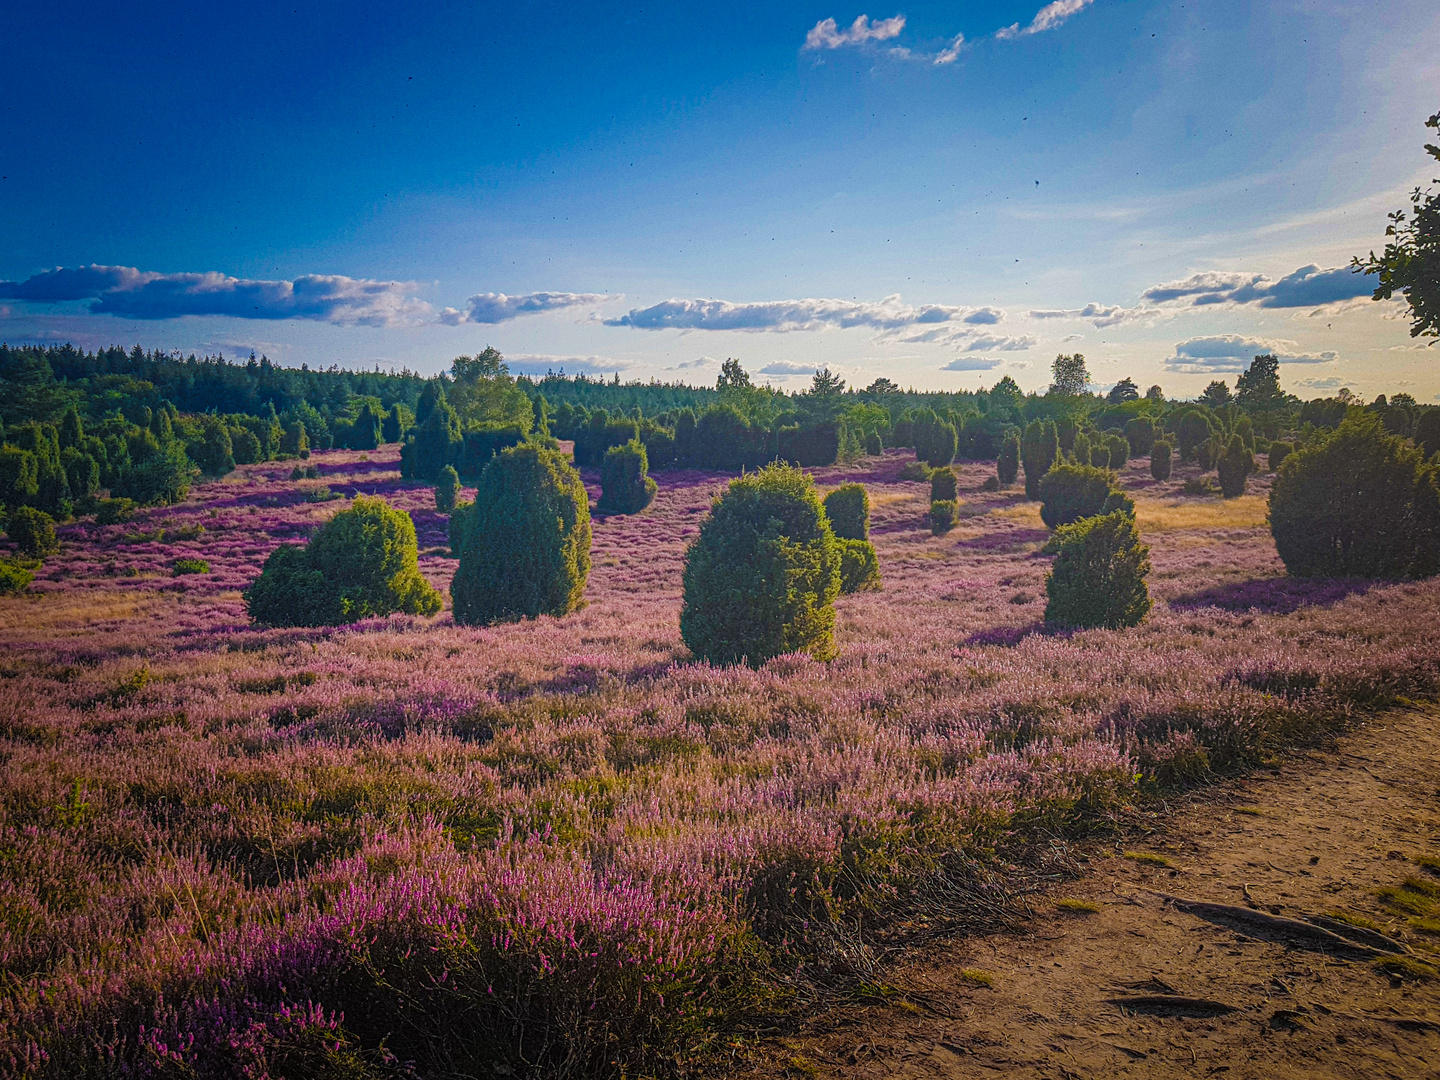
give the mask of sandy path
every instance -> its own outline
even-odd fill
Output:
[[[815,1017],[805,1031],[770,1048],[760,1072],[855,1077],[1046,1077],[1401,1078],[1440,1077],[1440,983],[1393,978],[1364,957],[1342,958],[1329,947],[1292,947],[1262,931],[1239,931],[1176,909],[1148,890],[1244,907],[1246,886],[1258,909],[1294,918],[1342,908],[1400,931],[1405,924],[1374,895],[1419,870],[1408,857],[1440,854],[1440,714],[1399,710],[1345,737],[1329,750],[1290,758],[1278,769],[1199,793],[1156,822],[1156,831],[1128,850],[1163,856],[1174,868],[1138,862],[1110,850],[1091,851],[1087,876],[1063,889],[1064,894],[1100,906],[1094,915],[1063,914],[1041,899],[1028,935],[972,939],[930,951],[894,976],[926,1008],[854,1007]],[[1117,1007],[1115,998],[1169,994],[1215,1001],[1236,1011],[1216,1016],[1195,1005],[1175,1010],[1195,1015],[1154,1015]],[[993,974],[993,988],[978,986],[958,975],[964,967]]]

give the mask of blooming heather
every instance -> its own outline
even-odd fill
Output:
[[[694,1049],[739,1006],[761,956],[783,965],[802,958],[832,918],[878,926],[898,895],[953,849],[1023,839],[1026,820],[1055,825],[1135,795],[1135,788],[1253,759],[1365,709],[1440,689],[1440,583],[1287,579],[1265,524],[1266,475],[1235,501],[1182,496],[1193,464],[1158,482],[1139,461],[1119,471],[1151,560],[1152,612],[1138,628],[1048,634],[1042,623],[1046,528],[1020,493],[980,491],[990,465],[957,466],[961,502],[952,532],[930,536],[925,488],[900,481],[900,453],[814,471],[818,484],[865,483],[884,588],[837,599],[834,661],[784,654],[755,669],[696,663],[679,636],[683,557],[727,475],[672,471],[646,514],[596,519],[585,609],[486,629],[400,613],[344,626],[267,629],[250,625],[240,596],[277,545],[301,543],[346,503],[307,502],[310,487],[382,497],[416,522],[419,572],[444,591],[456,567],[430,487],[400,481],[395,447],[372,452],[312,452],[319,478],[290,481],[288,464],[253,464],[194,488],[186,501],[109,525],[71,523],[25,595],[0,598],[0,851],[0,1074],[32,1076],[390,1076],[443,1074],[653,1072]],[[179,558],[205,559],[211,573],[173,576]]]

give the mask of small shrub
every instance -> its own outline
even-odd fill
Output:
[[[1138,625],[1152,607],[1145,579],[1150,569],[1149,548],[1141,543],[1133,518],[1120,512],[1087,518],[1057,530],[1058,552],[1046,582],[1047,601],[1045,623],[1061,627],[1095,627],[1118,628]]]
[[[958,508],[955,500],[937,500],[931,502],[929,513],[929,523],[933,535],[942,535],[949,532],[955,525],[958,519]]]
[[[1018,432],[1012,429],[1007,431],[997,458],[997,486],[1008,486],[1014,483],[1018,475],[1020,464],[1020,440]]]
[[[953,470],[948,467],[938,468],[931,473],[931,501],[955,501],[957,496],[957,477]]]
[[[1237,434],[1232,436],[1223,453],[1218,456],[1216,463],[1221,494],[1226,498],[1234,498],[1243,495],[1248,477],[1254,470],[1255,465],[1252,453],[1246,446],[1241,436]]]
[[[1213,437],[1202,442],[1196,446],[1193,455],[1202,472],[1207,472],[1215,467],[1216,461],[1220,453],[1220,449]]]
[[[867,540],[849,538],[837,538],[841,556],[841,592],[847,594],[870,588],[878,588],[880,580],[877,556],[873,545]]]
[[[1001,482],[998,476],[990,476],[985,479],[982,484],[982,490],[989,492],[998,492],[1001,488]]]
[[[1124,436],[1116,434],[1111,434],[1106,437],[1106,442],[1109,452],[1109,458],[1108,467],[1115,469],[1122,469],[1128,462],[1130,455],[1130,444]]]
[[[1186,495],[1209,497],[1219,494],[1219,490],[1208,477],[1188,478],[1184,483],[1182,491]]]
[[[1286,458],[1274,481],[1269,502],[1271,528],[1279,555],[1291,575],[1396,578],[1429,576],[1440,569],[1440,500],[1435,467],[1423,464],[1422,452],[1400,437],[1387,434],[1373,413],[1346,418],[1335,432]]]
[[[126,522],[132,519],[138,507],[133,500],[126,498],[113,498],[100,501],[95,511],[95,521],[97,525],[111,525]]]
[[[53,521],[49,514],[29,506],[20,506],[11,511],[6,526],[6,534],[16,545],[22,554],[31,558],[43,558],[57,552],[59,548]]]
[[[305,479],[318,479],[319,475],[318,467],[312,465],[296,465],[290,474],[290,479],[293,481]]]
[[[907,464],[900,470],[899,479],[906,481],[929,481],[931,468],[918,460]]]
[[[1193,459],[1200,444],[1209,439],[1213,430],[1213,426],[1209,418],[1205,413],[1197,411],[1187,411],[1173,421],[1173,429],[1177,437],[1181,459],[1187,461]]]
[[[243,595],[253,620],[273,626],[305,626],[334,625],[398,611],[429,615],[440,609],[441,598],[419,573],[417,539],[410,515],[390,507],[382,499],[361,497],[330,520],[307,546],[282,545],[269,556],[259,577]]]
[[[864,486],[858,483],[844,484],[827,494],[823,502],[832,530],[838,539],[868,541],[869,523],[870,508],[868,494]]]
[[[648,455],[644,444],[636,438],[621,445],[611,447],[605,452],[601,465],[602,494],[596,508],[602,512],[625,514],[638,513],[651,503],[657,490],[657,483],[648,476]]]
[[[485,625],[547,615],[563,616],[581,605],[590,567],[591,524],[588,497],[578,472],[559,452],[530,443],[506,448],[493,457],[480,475],[472,516],[459,552],[460,563],[451,589],[455,621],[464,624]]]
[[[1277,472],[1284,461],[1295,449],[1292,443],[1278,440],[1270,443],[1268,453],[1268,466],[1270,471]]]
[[[1158,481],[1168,480],[1171,474],[1172,460],[1172,447],[1168,441],[1157,439],[1152,446],[1150,454],[1150,469],[1152,477]]]
[[[841,551],[810,475],[785,465],[773,465],[735,480],[716,502],[687,553],[683,579],[684,600],[680,618],[681,637],[698,658],[719,664],[745,662],[756,666],[787,652],[806,652],[822,660],[834,655],[834,600],[840,589]]]
[[[173,576],[178,576],[194,574],[210,574],[210,567],[207,561],[199,558],[177,558],[172,565]]]
[[[35,575],[30,569],[8,560],[0,560],[0,595],[8,595],[20,593],[26,589],[34,579]]]
[[[342,494],[333,491],[329,486],[319,486],[306,491],[304,498],[307,503],[322,503],[337,500],[343,498]]]
[[[1062,464],[1053,468],[1041,481],[1039,495],[1042,502],[1041,517],[1047,527],[1054,529],[1081,519],[1100,514],[1115,483],[1115,475],[1108,470],[1091,466]]]
[[[884,445],[882,437],[878,431],[871,431],[865,437],[865,452],[867,456],[878,456],[883,454],[884,450]]]
[[[441,469],[434,488],[434,495],[437,511],[448,514],[453,510],[461,488],[458,472],[453,465],[446,465]]]

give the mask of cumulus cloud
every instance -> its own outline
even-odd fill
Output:
[[[1213,373],[1240,372],[1246,370],[1256,354],[1273,353],[1282,364],[1322,364],[1334,362],[1338,355],[1330,351],[1315,354],[1292,352],[1297,347],[1295,342],[1283,340],[1250,338],[1237,335],[1218,335],[1194,338],[1177,344],[1174,355],[1164,362],[1168,370],[1189,373]]]
[[[941,371],[981,371],[990,370],[1000,365],[1003,361],[998,358],[974,357],[960,357],[941,367]]]
[[[1032,336],[1012,336],[980,335],[964,341],[963,348],[974,351],[1025,351],[1034,347],[1038,340]]]
[[[1083,319],[1091,321],[1097,328],[1112,326],[1146,314],[1145,308],[1126,308],[1117,305],[1107,306],[1091,302],[1084,307],[1076,309],[1048,309],[1032,310],[1028,312],[1030,317],[1041,320],[1060,319]]]
[[[629,361],[594,355],[506,354],[505,361],[512,373],[542,376],[551,372],[573,375],[584,374],[589,375],[608,374],[624,370],[633,366]]]
[[[777,332],[863,327],[893,333],[916,327],[945,327],[953,329],[996,324],[1004,318],[1004,312],[997,308],[941,305],[904,305],[899,295],[892,295],[877,303],[822,299],[806,299],[739,303],[708,299],[670,299],[604,322],[608,325],[650,330],[666,329]]]
[[[400,325],[421,321],[432,313],[429,305],[413,297],[414,284],[353,278],[337,275],[304,275],[292,281],[239,279],[218,273],[145,273],[133,267],[92,265],[46,271],[22,281],[0,282],[0,298],[42,303],[90,300],[89,312],[139,320],[165,320],[190,315],[272,320],[297,319],[380,326]]]
[[[776,361],[758,369],[758,373],[768,375],[786,376],[813,375],[819,370],[819,366],[812,364],[803,364],[785,361]]]
[[[1071,17],[1090,5],[1094,0],[1056,0],[1040,9],[1028,25],[1022,28],[1018,22],[996,32],[995,37],[1004,40],[1037,34],[1060,26]]]
[[[1330,390],[1337,389],[1343,385],[1345,381],[1337,377],[1328,377],[1324,378],[1311,378],[1299,380],[1297,385],[1316,390]]]
[[[1182,281],[1156,285],[1142,293],[1142,301],[1158,304],[1181,303],[1187,306],[1204,306],[1218,304],[1253,305],[1264,308],[1288,308],[1313,307],[1346,302],[1371,295],[1375,287],[1375,276],[1356,273],[1345,267],[1322,269],[1313,264],[1301,268],[1275,281],[1263,275],[1231,272],[1207,272],[1193,275]]]
[[[957,34],[949,45],[935,55],[932,62],[937,66],[947,65],[955,61],[958,57],[964,45],[965,41],[963,34]]]
[[[834,18],[827,18],[817,23],[807,34],[803,50],[833,49],[893,39],[903,31],[906,20],[902,14],[886,19],[872,21],[865,15],[859,15],[848,28],[841,30]]]
[[[466,323],[495,324],[507,321],[526,314],[533,314],[579,306],[598,304],[617,298],[607,294],[555,292],[536,292],[512,296],[501,293],[487,293],[470,296],[463,310],[447,307],[440,314],[440,320],[449,325],[457,325]]]

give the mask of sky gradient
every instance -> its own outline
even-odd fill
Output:
[[[560,369],[710,383],[727,355],[776,384],[796,389],[823,363],[862,386],[880,375],[924,389],[974,389],[1010,374],[1026,389],[1043,389],[1055,353],[1083,351],[1101,387],[1123,376],[1187,397],[1267,350],[1282,355],[1282,384],[1306,398],[1335,390],[1440,395],[1440,355],[1410,337],[1401,305],[1370,302],[1367,282],[1343,267],[1383,241],[1386,214],[1429,180],[1423,119],[1440,108],[1440,10],[1427,0],[1388,3],[1072,0],[845,8],[820,0],[802,5],[657,6],[317,4],[197,10],[196,4],[26,5],[8,15],[10,46],[0,81],[0,340],[134,345],[234,355],[262,352],[282,363],[407,366],[430,374],[492,343],[521,371]]]

